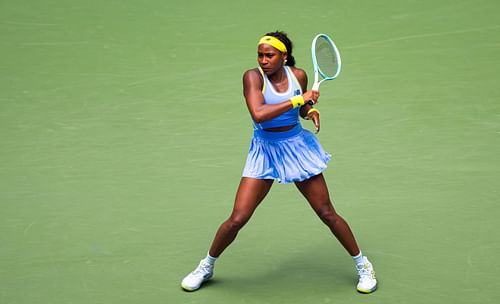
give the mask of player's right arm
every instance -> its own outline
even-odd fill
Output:
[[[260,123],[271,119],[278,116],[292,108],[292,103],[288,100],[284,100],[283,102],[276,104],[264,104],[264,97],[262,91],[264,81],[258,69],[252,69],[245,72],[243,76],[243,92],[249,112],[255,122]]]

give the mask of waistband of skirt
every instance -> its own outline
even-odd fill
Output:
[[[296,136],[297,135],[301,133],[303,129],[300,123],[295,125],[292,129],[286,131],[278,132],[274,132],[262,130],[260,129],[254,130],[254,137],[256,138],[260,138],[266,140],[278,140],[285,139]]]

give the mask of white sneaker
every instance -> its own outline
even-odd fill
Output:
[[[201,260],[197,268],[185,277],[182,281],[181,286],[184,290],[189,291],[195,291],[201,287],[202,283],[210,279],[213,275],[213,270],[214,266],[207,263],[203,260]]]
[[[375,272],[372,265],[366,257],[363,257],[363,263],[356,266],[358,273],[359,277],[359,281],[357,285],[357,290],[362,293],[370,293],[374,292],[377,288],[377,281],[375,276]]]

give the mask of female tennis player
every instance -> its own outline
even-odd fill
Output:
[[[231,215],[219,228],[206,257],[200,261],[198,267],[183,279],[181,285],[184,290],[191,291],[199,289],[203,283],[212,277],[215,261],[233,241],[242,227],[247,223],[257,207],[267,194],[275,180],[281,183],[294,183],[317,214],[352,257],[355,263],[359,278],[357,290],[362,293],[370,293],[376,290],[377,282],[373,268],[367,257],[362,254],[348,224],[335,210],[329,197],[328,189],[322,173],[331,157],[322,147],[313,133],[302,128],[298,116],[312,121],[317,132],[320,130],[320,113],[308,101],[314,105],[319,97],[319,91],[306,91],[308,79],[305,71],[295,67],[295,60],[292,54],[292,43],[284,32],[277,32],[265,34],[258,43],[258,68],[246,71],[243,76],[244,97],[254,125],[254,133]]]

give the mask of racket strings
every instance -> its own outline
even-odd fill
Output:
[[[318,66],[320,72],[324,78],[333,77],[335,76],[337,72],[339,67],[339,63],[337,59],[337,56],[333,48],[329,42],[323,39],[317,39],[315,47],[316,58]]]

